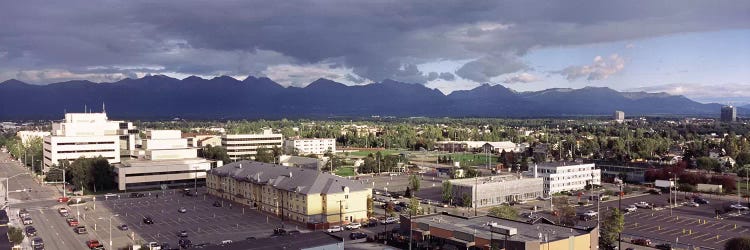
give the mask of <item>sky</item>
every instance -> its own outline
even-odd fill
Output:
[[[326,78],[349,85],[367,84],[387,79],[424,85],[448,93],[485,84],[500,84],[517,91],[531,91],[555,88],[609,87],[621,91],[665,92],[689,97],[697,101],[739,105],[750,104],[750,1],[738,0],[699,1],[689,0],[598,1],[594,0],[444,1],[440,0],[406,1],[393,0],[355,1],[342,0],[310,1],[215,1],[175,0],[145,1],[138,0],[66,1],[0,1],[0,81],[15,79],[34,84],[43,84],[71,80],[110,82],[153,74],[161,74],[179,78],[195,75],[205,78],[227,75],[241,80],[250,75],[268,77],[285,86],[304,86],[319,78]]]

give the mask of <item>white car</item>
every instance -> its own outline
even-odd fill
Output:
[[[697,207],[701,206],[697,203],[693,201],[689,202],[688,201],[685,205],[685,206],[692,207]]]
[[[634,204],[636,207],[641,208],[652,208],[652,207],[649,203],[641,201],[642,202],[638,202]]]
[[[186,213],[187,212],[186,208],[182,207],[178,209],[178,212],[181,213]]]
[[[584,211],[583,215],[593,217],[593,216],[597,216],[598,214],[597,212],[592,210],[589,210],[585,212]]]
[[[358,229],[361,228],[361,224],[359,223],[351,223],[349,224],[344,227],[348,230]]]
[[[748,207],[744,206],[740,204],[734,204],[730,205],[730,208],[737,210],[748,210]]]
[[[340,226],[333,226],[326,231],[329,233],[331,233],[340,232],[344,230],[344,228]]]
[[[625,212],[634,212],[638,209],[637,208],[635,205],[631,205],[625,208],[624,209]]]
[[[149,250],[161,250],[161,246],[156,242],[149,242],[148,245],[147,244]]]

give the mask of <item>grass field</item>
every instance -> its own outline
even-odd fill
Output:
[[[336,168],[335,174],[339,176],[345,177],[349,176],[353,176],[355,175],[354,168],[352,167],[341,167],[337,169]]]
[[[361,151],[352,152],[348,152],[349,155],[353,156],[357,156],[364,157],[370,154],[370,153],[375,154],[379,151],[377,150],[359,150]],[[382,155],[384,156],[389,155],[394,155],[399,153],[401,151],[395,150],[380,150]]]
[[[474,166],[483,165],[487,164],[487,157],[483,154],[475,154],[459,153],[455,153],[450,155],[454,162],[458,161],[463,166]],[[491,155],[489,157],[490,159],[489,164],[494,165],[498,163],[498,158]]]

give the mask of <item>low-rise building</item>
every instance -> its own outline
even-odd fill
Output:
[[[324,167],[326,161],[322,159],[306,157],[299,156],[285,155],[281,155],[279,158],[279,164],[285,166],[291,166],[309,169],[319,171]]]
[[[271,129],[266,129],[260,134],[230,134],[222,135],[221,140],[221,145],[226,149],[230,159],[235,161],[243,159],[254,159],[258,149],[261,148],[271,149],[276,147],[281,149],[283,141],[282,134],[274,134]]]
[[[119,190],[127,190],[153,188],[164,186],[191,186],[204,185],[205,181],[206,171],[221,165],[222,161],[213,161],[197,157],[197,148],[189,147],[187,138],[182,138],[180,130],[149,130],[141,143],[141,148],[134,151],[135,159],[126,159],[120,164],[115,164],[116,182]]]
[[[416,249],[480,249],[484,250],[495,249],[531,250],[563,249],[590,250],[598,249],[599,228],[595,227],[587,230],[550,224],[547,220],[538,220],[530,222],[524,222],[488,216],[464,217],[444,213],[410,217],[402,215],[400,226],[407,236],[411,233]]]
[[[284,148],[286,153],[291,154],[306,155],[310,154],[321,155],[325,154],[327,152],[336,153],[336,145],[335,138],[291,138],[284,141]]]
[[[544,189],[545,195],[549,195],[559,193],[565,191],[574,191],[584,189],[588,184],[597,185],[601,185],[601,170],[595,168],[595,164],[591,163],[586,164],[571,162],[551,162],[535,165],[531,171],[525,174],[530,177],[542,177],[544,181]]]
[[[18,131],[16,134],[17,137],[20,138],[22,144],[25,145],[31,140],[35,138],[37,138],[41,139],[46,136],[49,136],[51,133],[47,131],[29,131],[23,130],[25,131]]]
[[[243,204],[261,211],[279,216],[284,220],[289,220],[305,223],[312,227],[326,227],[330,224],[344,224],[368,220],[367,202],[372,196],[372,189],[366,185],[330,174],[303,168],[291,167],[252,161],[239,161],[213,169],[208,172],[207,181],[208,193],[213,196]]]
[[[464,199],[468,199],[472,206],[483,207],[493,206],[521,201],[532,200],[543,195],[543,180],[540,178],[524,178],[513,175],[503,175],[501,176],[492,176],[462,179],[448,180],[452,185],[452,190],[453,204],[459,205],[468,204]]]
[[[626,166],[611,164],[596,164],[597,168],[599,168],[601,172],[603,178],[609,182],[613,182],[615,178],[617,178],[625,182],[632,183],[645,183],[645,172],[649,168],[640,166]]]

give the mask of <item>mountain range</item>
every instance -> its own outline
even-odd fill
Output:
[[[698,103],[683,96],[660,93],[632,92],[620,92],[604,87],[587,87],[579,89],[559,88],[528,92],[517,92],[500,85],[485,84],[470,90],[455,91],[447,95],[419,84],[411,84],[387,80],[366,85],[349,86],[327,79],[319,79],[304,87],[284,87],[268,78],[250,76],[241,81],[227,76],[205,79],[193,76],[181,80],[161,75],[156,75],[135,79],[126,79],[115,82],[97,83],[86,81],[70,81],[41,85],[34,85],[15,80],[8,80],[0,83],[0,119],[61,119],[64,112],[83,112],[85,106],[97,113],[105,103],[110,117],[146,119],[184,118],[199,119],[221,119],[355,117],[367,117],[375,115],[407,117],[416,116],[439,117],[550,117],[602,115],[610,115],[616,110],[622,110],[628,115],[679,115],[718,116],[721,105]],[[738,114],[750,114],[749,105],[738,108]]]

